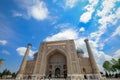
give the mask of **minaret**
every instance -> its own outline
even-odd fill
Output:
[[[19,77],[23,75],[24,71],[24,70],[26,66],[27,61],[30,50],[30,49],[32,45],[30,44],[28,44],[27,47],[24,57],[22,63],[18,72],[18,75]]]
[[[88,39],[83,40],[85,41],[88,53],[91,65],[93,74],[100,74],[98,67],[95,60],[91,49],[89,44]]]

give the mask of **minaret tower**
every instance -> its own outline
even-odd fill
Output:
[[[91,65],[93,74],[100,74],[98,67],[95,60],[91,49],[89,44],[88,39],[83,40],[85,41],[88,53]],[[100,77],[100,76],[99,75],[99,77]]]
[[[17,77],[22,77],[23,73],[24,75],[24,70],[26,66],[27,61],[30,50],[30,49],[32,45],[29,43],[27,46],[27,47],[23,60],[19,70],[18,73]]]

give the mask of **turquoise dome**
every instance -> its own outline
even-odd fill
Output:
[[[77,48],[77,53],[80,54],[78,53],[84,54],[84,52],[81,48]]]

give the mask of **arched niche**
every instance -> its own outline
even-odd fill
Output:
[[[64,77],[64,72],[67,71],[67,59],[66,54],[62,51],[58,49],[53,49],[55,50],[51,50],[48,54],[47,52],[47,58],[46,71],[46,77],[49,77],[49,75],[53,75],[50,77]],[[56,70],[59,69],[59,73],[56,73]],[[62,67],[65,65],[66,65],[66,68]],[[51,72],[51,73],[48,72],[52,71]],[[52,67],[52,68],[51,69],[51,67]]]

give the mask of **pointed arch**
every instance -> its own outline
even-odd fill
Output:
[[[64,73],[63,69],[63,64],[64,65],[68,66],[67,65],[68,59],[67,61],[68,58],[64,50],[58,49],[59,48],[55,48],[53,49],[52,49],[46,53],[46,76],[50,74],[47,73],[50,71],[52,71],[52,78],[54,76],[55,78],[56,74],[56,69],[60,68],[58,69],[60,69],[60,73],[59,77],[64,77],[63,71]],[[50,68],[47,66],[51,65],[54,67],[52,69],[48,69]],[[67,67],[66,69],[64,69],[65,70],[67,71]]]
[[[67,57],[66,52],[62,49],[55,48],[51,49],[51,50],[47,52],[47,56],[49,56],[53,54],[55,52],[59,52],[65,56],[66,57]]]

